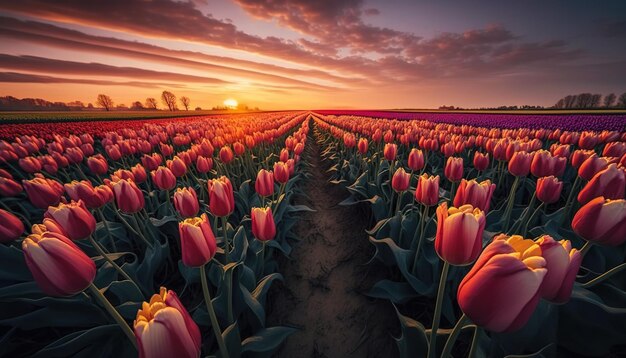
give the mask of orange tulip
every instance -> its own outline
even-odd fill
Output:
[[[482,171],[486,169],[489,165],[489,154],[487,153],[484,154],[480,152],[475,152],[473,162],[474,166],[477,170]]]
[[[448,180],[453,182],[457,182],[461,180],[463,176],[463,159],[459,157],[449,157],[446,163],[444,170],[444,174]]]
[[[601,196],[607,199],[624,199],[626,188],[626,172],[624,168],[619,167],[615,164],[610,164],[607,168],[595,174],[591,180],[583,188],[579,193],[577,199],[581,204],[585,204],[595,198]]]
[[[384,149],[384,158],[388,161],[394,161],[396,157],[397,153],[397,145],[392,143],[386,143]]]
[[[368,140],[365,138],[360,138],[358,142],[358,152],[363,155],[364,154],[366,154],[368,150]]]
[[[453,201],[455,207],[459,207],[466,204],[471,204],[474,208],[478,208],[486,213],[489,211],[491,199],[496,186],[495,184],[492,184],[490,180],[486,180],[479,183],[475,180],[470,180],[462,179]]]
[[[392,178],[392,188],[397,192],[405,192],[408,188],[410,183],[411,175],[402,168],[398,168],[394,174]]]
[[[274,177],[273,172],[262,169],[258,172],[255,184],[255,189],[258,195],[265,197],[270,196],[274,194]]]
[[[415,193],[415,197],[416,201],[424,205],[429,206],[433,206],[438,204],[439,198],[439,176],[430,176],[425,173],[419,177],[418,182]]]
[[[533,154],[525,152],[515,152],[512,156],[508,164],[508,169],[511,174],[515,176],[520,177],[527,176],[530,170],[531,162],[533,158]]]
[[[225,146],[220,149],[219,154],[220,159],[223,163],[227,164],[231,162],[234,158],[234,155],[230,147],[226,146]]]
[[[536,241],[540,248],[542,257],[546,260],[547,266],[547,273],[544,279],[540,290],[543,298],[555,303],[566,303],[570,298],[575,279],[582,261],[582,256],[578,250],[572,247],[569,240],[563,240],[557,241],[548,235],[544,235]]]
[[[563,183],[553,176],[547,177],[542,177],[537,180],[536,189],[536,195],[539,200],[546,204],[556,203],[559,199],[563,188]]]
[[[276,182],[283,184],[287,183],[289,180],[290,175],[290,171],[288,166],[287,163],[281,162],[276,162],[274,165],[273,171]]]
[[[414,148],[410,151],[408,158],[408,164],[409,168],[413,171],[417,171],[421,170],[424,166],[424,157],[422,151],[418,149]]]

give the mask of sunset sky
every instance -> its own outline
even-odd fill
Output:
[[[510,1],[326,0],[322,1],[252,0],[142,1],[122,0],[92,1],[0,0],[0,96],[35,97],[49,100],[94,102],[99,93],[109,94],[118,105],[157,96],[165,89],[190,98],[193,107],[211,108],[228,98],[265,109],[363,108],[435,108],[443,104],[467,107],[532,104],[551,105],[564,95],[581,92],[622,93],[626,91],[626,1],[544,0]]]

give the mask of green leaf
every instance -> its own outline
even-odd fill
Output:
[[[428,353],[429,343],[425,327],[419,322],[408,317],[402,315],[394,305],[401,327],[401,336],[395,339],[401,358],[405,358],[426,357]]]
[[[256,332],[254,336],[245,339],[242,343],[242,351],[246,356],[263,357],[271,357],[274,352],[287,337],[299,330],[291,327],[277,326],[279,327],[274,327],[266,328]],[[249,354],[251,353],[263,353],[261,354]]]
[[[99,357],[136,357],[137,353],[118,325],[112,324],[110,325],[104,325],[85,330],[72,333],[65,336],[58,340],[51,343],[32,356],[37,358],[60,357],[82,357],[86,358]]]
[[[222,336],[224,340],[229,354],[229,358],[237,358],[241,356],[241,351],[242,347],[239,329],[237,321],[224,330],[222,333]]]

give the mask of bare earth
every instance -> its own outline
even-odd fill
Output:
[[[373,249],[364,230],[369,226],[367,212],[355,206],[345,207],[336,205],[349,195],[341,186],[330,184],[326,173],[327,163],[321,163],[318,144],[311,139],[307,159],[315,167],[311,170],[313,177],[304,184],[304,191],[310,198],[300,198],[300,203],[308,206],[316,211],[303,215],[296,229],[301,241],[295,245],[291,259],[279,263],[285,278],[284,286],[278,285],[272,296],[272,309],[268,317],[271,325],[278,324],[299,327],[300,331],[289,337],[277,356],[282,357],[383,357],[397,356],[397,350],[391,336],[397,329],[396,315],[391,305],[387,302],[373,300],[363,295],[378,279],[376,274],[383,268],[365,264],[371,257]]]

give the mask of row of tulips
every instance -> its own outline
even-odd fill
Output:
[[[78,135],[19,135],[12,143],[0,141],[0,205],[0,258],[0,301],[6,309],[0,317],[0,325],[13,327],[3,338],[6,353],[13,356],[34,355],[39,357],[89,355],[158,357],[216,355],[221,357],[268,356],[295,330],[289,327],[266,327],[266,299],[272,283],[282,279],[275,258],[278,254],[289,255],[294,237],[290,230],[298,212],[308,208],[290,204],[305,167],[300,158],[306,145],[309,128],[307,113],[275,113],[261,121],[253,115],[154,121],[110,122],[104,131]]]
[[[333,182],[345,185],[352,195],[341,204],[348,205],[365,202],[371,206],[374,226],[368,233],[375,250],[374,261],[391,268],[390,274],[371,288],[369,296],[391,301],[397,309],[402,334],[397,340],[400,356],[500,356],[531,353],[540,356],[576,354],[603,356],[623,349],[626,328],[618,322],[626,317],[626,287],[620,272],[626,268],[626,199],[626,132],[578,132],[538,129],[502,129],[431,123],[426,121],[399,121],[347,116],[316,115],[315,135],[322,145],[325,159],[333,162]],[[426,298],[434,301],[427,312],[417,311],[414,302]],[[462,333],[473,328],[473,338]],[[465,344],[454,344],[459,337]]]

